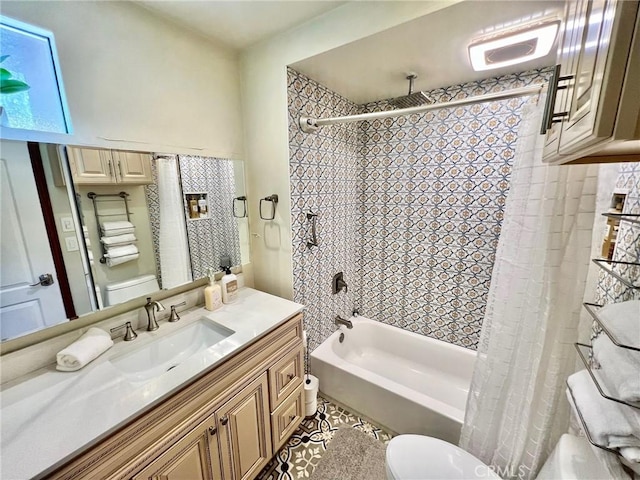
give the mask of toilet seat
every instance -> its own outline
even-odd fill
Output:
[[[461,448],[439,439],[422,435],[404,434],[393,438],[389,443],[386,450],[386,461],[387,479],[392,480],[429,480],[452,479],[456,480],[471,479],[501,479],[491,469],[478,459]]]

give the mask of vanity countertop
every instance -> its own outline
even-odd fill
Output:
[[[161,322],[160,329],[154,332],[138,331],[138,338],[132,342],[116,341],[113,347],[81,370],[74,372],[58,372],[54,364],[2,385],[0,396],[0,413],[2,422],[0,446],[1,478],[14,480],[31,478],[39,475],[77,455],[131,420],[163,401],[200,374],[210,369],[303,310],[302,305],[249,288],[242,288],[236,301],[212,312],[200,307],[183,312],[181,320],[175,323]],[[111,362],[160,337],[171,333],[203,318],[211,320],[235,332],[222,341],[186,359],[176,367],[145,383],[133,382],[117,369]]]

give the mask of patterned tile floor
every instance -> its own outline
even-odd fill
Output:
[[[292,436],[257,477],[258,480],[292,480],[309,478],[319,461],[338,428],[348,426],[362,431],[386,444],[392,438],[391,434],[362,419],[355,414],[330,402],[319,396],[318,401],[318,410],[315,417],[305,419]]]

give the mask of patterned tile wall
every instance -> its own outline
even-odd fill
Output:
[[[357,266],[359,246],[356,235],[359,212],[358,190],[360,181],[358,175],[360,146],[359,131],[355,124],[335,125],[323,128],[316,134],[310,135],[301,132],[296,121],[300,115],[329,116],[357,114],[360,108],[355,104],[299,73],[288,70],[288,83],[291,195],[292,199],[292,223],[294,300],[305,305],[305,324],[312,350],[334,331],[333,319],[338,315],[349,317],[360,296],[360,279]],[[309,248],[306,243],[312,233],[306,215],[309,211],[316,213],[318,246]],[[332,295],[331,284],[333,275],[342,271],[349,290]]]
[[[621,163],[618,177],[616,183],[616,188],[629,189],[625,202],[623,213],[640,214],[640,163]],[[640,225],[622,221],[620,224],[613,259],[615,261],[640,262]],[[601,304],[615,303],[628,300],[640,300],[640,290],[630,288],[610,275],[600,271],[596,293],[596,303]],[[623,277],[631,281],[636,285],[640,285],[640,268],[632,266],[620,266],[613,269]]]
[[[360,213],[358,236],[361,243],[359,261],[362,283],[368,287],[362,291],[362,313],[370,318],[466,347],[476,348],[483,319],[497,244],[500,233],[520,119],[520,109],[531,97],[512,99],[361,123]],[[429,91],[428,96],[439,102],[545,82],[549,73],[549,69],[532,71]],[[388,110],[390,105],[384,101],[363,105],[366,111]]]
[[[356,306],[367,317],[470,348],[477,345],[501,223],[519,122],[519,109],[527,99],[516,99],[368,122],[324,127],[315,135],[302,134],[296,124],[299,115],[334,116],[391,108],[385,101],[358,106],[292,69],[288,73],[290,152],[295,300],[307,305],[306,317],[312,349],[333,331],[332,318],[337,313],[347,315]],[[549,68],[430,91],[428,95],[439,101],[543,82],[550,73]],[[320,212],[318,230],[322,245],[309,251],[305,245],[309,227],[303,213],[309,209]],[[344,270],[351,288],[348,294],[330,295],[330,280],[334,271]]]
[[[187,220],[187,230],[193,277],[195,279],[205,277],[209,267],[219,270],[221,256],[230,256],[231,265],[241,265],[241,254],[237,221],[232,214],[232,204],[236,191],[233,160],[208,157],[180,155],[179,160],[180,171],[183,194],[190,193],[208,193],[209,218]],[[188,218],[188,206],[185,199],[185,214]]]
[[[184,205],[187,222],[187,231],[193,275],[194,279],[205,277],[210,266],[218,270],[221,255],[230,255],[232,265],[241,265],[241,258],[238,226],[231,210],[232,200],[236,195],[233,160],[193,156],[178,156],[182,189],[183,193],[208,193],[209,218],[192,220],[188,218],[188,205]],[[146,187],[147,204],[149,208],[157,270],[160,281],[159,235],[160,221],[156,163],[152,162],[152,171],[154,183]]]

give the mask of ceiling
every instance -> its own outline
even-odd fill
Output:
[[[297,26],[347,2],[344,1],[316,1],[312,0],[272,1],[233,0],[225,1],[201,1],[182,0],[178,1],[140,0],[138,4],[177,23],[235,49],[242,49]]]
[[[418,74],[414,90],[427,90],[526,70],[555,64],[555,45],[546,57],[510,67],[475,73],[470,65],[467,48],[473,39],[529,22],[549,17],[562,18],[565,0],[540,1],[518,0],[467,0],[374,35],[296,63],[292,67],[358,104],[407,94],[406,73],[413,72]],[[240,0],[219,1],[139,0],[138,4],[183,26],[237,50],[241,50],[268,38],[298,26],[347,2],[343,1],[303,0],[280,1]]]
[[[454,5],[363,39],[296,63],[292,67],[358,104],[404,95],[408,93],[408,83],[405,78],[408,72],[414,72],[418,74],[414,90],[427,90],[556,64],[556,46],[553,47],[550,54],[539,59],[505,68],[480,72],[473,71],[468,58],[467,47],[474,38],[530,21],[551,16],[562,18],[564,1],[503,1],[471,0]]]

